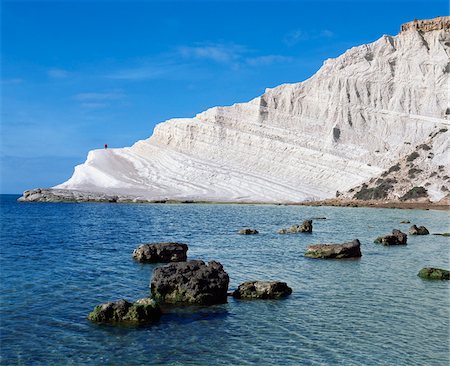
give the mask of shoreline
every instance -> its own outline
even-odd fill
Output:
[[[346,199],[339,199],[335,198],[315,201],[295,202],[232,201],[215,201],[182,199],[178,200],[174,199],[161,199],[153,200],[124,195],[117,195],[101,193],[78,191],[51,189],[34,189],[23,192],[25,193],[16,200],[22,203],[44,202],[53,203],[106,203],[151,204],[223,204],[246,205],[275,205],[298,206],[311,206],[352,207],[379,208],[431,210],[450,211],[450,204],[446,202],[439,203],[435,203],[427,201],[379,201],[367,200],[369,201]]]

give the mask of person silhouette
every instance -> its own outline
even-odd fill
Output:
[[[108,145],[106,144],[104,144],[104,148],[107,149],[108,147]]]

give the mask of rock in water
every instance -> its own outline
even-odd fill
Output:
[[[307,257],[313,258],[330,259],[357,258],[362,256],[360,248],[360,242],[357,238],[351,242],[340,244],[326,244],[310,245],[305,253],[306,258]]]
[[[374,243],[378,244],[382,244],[386,246],[395,245],[407,245],[407,235],[399,230],[395,229],[392,231],[392,235],[389,235],[381,236],[374,240]]]
[[[274,281],[249,281],[243,283],[239,285],[237,289],[234,291],[232,296],[239,299],[276,299],[290,295],[292,293],[292,289],[284,282]]]
[[[138,300],[134,303],[131,303],[126,300],[122,299],[115,302],[111,302],[99,305],[88,315],[88,319],[97,323],[122,323],[138,325],[151,323],[159,319],[161,315],[161,311],[159,305],[152,299],[146,298]]]
[[[76,167],[72,178],[56,187],[60,189],[128,195],[151,200],[181,200],[237,202],[296,202],[336,197],[336,191],[344,192],[377,176],[397,163],[402,157],[412,153],[437,130],[445,129],[448,124],[448,55],[450,51],[450,33],[446,27],[419,30],[413,27],[394,36],[384,35],[373,43],[353,47],[337,58],[326,60],[318,72],[303,82],[283,85],[268,89],[261,95],[248,102],[225,107],[214,107],[191,118],[177,118],[158,124],[150,138],[135,143],[131,148],[101,149],[89,152],[86,162]],[[442,173],[429,178],[443,163],[448,171],[448,132],[435,136],[430,151],[420,150],[420,156],[413,163],[427,162],[424,173],[431,184],[427,189],[431,201],[438,201],[447,194],[439,188],[448,184]],[[445,16],[440,21],[447,25],[450,18]],[[405,193],[388,191],[390,195]]]
[[[187,260],[187,253],[188,247],[186,244],[173,242],[167,242],[165,243],[154,243],[142,244],[134,250],[132,255],[134,259],[140,262],[147,263],[157,263],[180,262]]]
[[[258,231],[258,230],[250,228],[242,228],[244,229],[240,229],[238,233],[244,235],[252,235],[260,233]]]
[[[425,279],[436,280],[450,280],[450,271],[442,269],[434,268],[424,268],[419,271],[418,276]]]
[[[312,220],[306,220],[301,224],[303,225],[294,225],[289,228],[284,228],[279,230],[278,232],[279,234],[296,233],[302,232],[307,233],[311,233],[313,228],[312,224]]]
[[[409,234],[412,235],[429,235],[429,232],[427,228],[423,226],[418,227],[415,225],[413,225],[409,230]]]
[[[222,265],[215,261],[210,261],[207,266],[202,260],[193,260],[186,262],[173,263],[154,269],[151,283],[151,291],[154,298],[162,303],[179,304],[196,304],[207,305],[225,303],[227,300],[227,293],[229,281],[229,276],[224,270]]]

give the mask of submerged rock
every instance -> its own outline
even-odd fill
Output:
[[[154,298],[162,303],[179,304],[198,304],[207,305],[225,303],[227,300],[227,293],[229,281],[229,276],[224,270],[222,265],[215,261],[210,261],[207,266],[202,260],[192,260],[187,262],[173,263],[157,268],[153,272],[153,276],[151,282],[151,291]]]
[[[113,302],[106,303],[96,306],[92,312],[88,316],[88,320],[98,323],[123,323],[139,325],[140,324],[147,324],[155,321],[159,319],[161,315],[161,311],[159,305],[151,298],[139,299],[134,304],[123,299]]]
[[[313,258],[330,259],[357,258],[362,256],[360,248],[360,242],[357,238],[351,242],[340,244],[326,244],[310,245],[305,253],[306,258],[307,257]]]
[[[448,237],[446,236],[450,236],[450,233],[433,233],[433,235],[443,236]]]
[[[407,245],[407,235],[399,230],[395,229],[392,231],[392,235],[381,236],[374,240],[374,243],[379,244],[386,245],[384,246],[397,245]]]
[[[154,243],[142,244],[134,250],[132,255],[134,259],[140,262],[147,263],[157,263],[178,262],[187,261],[187,253],[188,247],[186,244],[173,242],[167,242],[165,243]]]
[[[252,235],[260,233],[258,231],[258,230],[250,228],[242,228],[244,229],[240,229],[238,233],[244,235]]]
[[[418,227],[415,225],[413,225],[409,230],[409,234],[412,235],[428,235],[429,233],[428,229],[426,227],[422,226]]]
[[[450,271],[442,269],[426,267],[426,268],[421,269],[418,274],[418,276],[424,279],[437,280],[450,280]]]
[[[233,293],[232,296],[239,299],[276,299],[290,295],[292,293],[292,289],[284,282],[274,281],[249,281],[241,284],[238,287]]]
[[[279,234],[296,233],[300,232],[311,233],[313,228],[312,221],[313,220],[306,220],[301,224],[303,225],[292,225],[291,227],[287,228],[283,228],[278,231]]]
[[[408,220],[404,220],[399,222],[401,223],[399,224],[408,224],[411,222]]]

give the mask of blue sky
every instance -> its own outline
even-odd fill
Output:
[[[74,166],[84,161],[89,150],[99,148],[105,143],[112,147],[123,147],[150,136],[156,124],[172,117],[190,117],[210,107],[247,101],[263,93],[265,88],[306,79],[319,69],[325,59],[337,56],[350,47],[373,41],[385,34],[397,34],[401,23],[417,18],[428,18],[448,14],[448,2],[439,0],[407,1],[293,1],[185,1],[171,2],[140,1],[136,2],[80,1],[76,2],[2,1],[1,16],[2,58],[1,81],[1,136],[0,159],[1,193],[19,193],[26,189],[37,187],[47,187],[63,182],[71,176]]]

